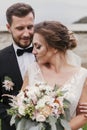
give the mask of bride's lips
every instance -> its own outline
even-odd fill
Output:
[[[35,58],[37,61],[38,58],[35,54]]]

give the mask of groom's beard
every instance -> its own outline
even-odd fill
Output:
[[[32,42],[33,36],[32,34],[30,37],[24,37],[19,40],[23,40],[21,39],[25,40],[29,40],[30,41],[26,44],[27,43],[22,44],[15,39],[13,35],[12,36],[13,40],[17,46],[22,47],[20,48],[25,48],[30,46]]]

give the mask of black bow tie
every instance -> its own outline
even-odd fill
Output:
[[[19,56],[24,55],[22,54],[26,52],[31,53],[33,49],[33,48],[34,47],[29,47],[31,48],[21,49],[17,49],[17,55]]]

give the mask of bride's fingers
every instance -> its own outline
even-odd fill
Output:
[[[86,109],[87,111],[87,106],[79,106],[79,109]]]
[[[79,106],[87,106],[87,103],[79,103]]]
[[[84,109],[80,110],[81,113],[86,113],[87,115],[87,109],[82,110]]]
[[[87,118],[87,114],[86,114],[83,116]]]
[[[87,110],[87,103],[80,103],[78,107],[78,109],[82,110],[86,109],[84,110]]]
[[[80,104],[79,104],[78,108],[78,112],[81,113],[87,114],[87,103],[82,103]]]
[[[81,107],[83,108],[79,108],[79,112],[82,113],[83,113],[87,114],[87,107]]]

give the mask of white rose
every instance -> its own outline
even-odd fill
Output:
[[[18,109],[19,114],[24,115],[25,115],[25,107],[24,106],[20,106]]]
[[[49,104],[52,100],[53,99],[49,96],[46,95],[42,97],[37,103],[36,107],[34,108],[38,109],[44,107],[47,102]]]
[[[46,119],[46,117],[45,116],[41,114],[37,114],[36,117],[36,121],[40,122],[44,122]]]

